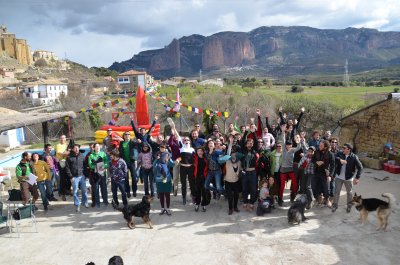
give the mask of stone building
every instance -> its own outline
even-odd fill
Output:
[[[131,70],[126,72],[125,72],[118,75],[117,81],[119,86],[122,90],[129,91],[133,91],[137,89],[140,85],[143,88],[145,88],[152,85],[154,81],[152,76],[143,71],[139,71]]]
[[[44,59],[46,62],[57,61],[59,60],[55,53],[50,51],[42,50],[35,50],[33,54],[33,60],[36,61],[40,59]]]
[[[357,111],[345,117],[340,120],[340,127],[339,138],[341,144],[348,142],[353,144],[357,153],[366,153],[368,157],[377,158],[382,153],[384,144],[389,142],[393,144],[395,150],[400,150],[400,93],[393,93],[388,95],[387,99],[378,102]]]
[[[32,61],[32,56],[30,51],[30,47],[28,45],[26,40],[22,39],[16,39],[15,34],[9,33],[7,31],[7,27],[2,25],[0,28],[0,55],[8,56],[17,60],[19,64],[27,65],[31,65],[33,60]]]

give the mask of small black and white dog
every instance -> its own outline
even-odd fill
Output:
[[[300,224],[303,221],[307,220],[308,218],[305,217],[304,214],[307,203],[307,196],[304,194],[300,194],[295,201],[291,206],[288,211],[288,223],[296,223]]]

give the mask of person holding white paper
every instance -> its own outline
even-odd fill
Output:
[[[37,190],[37,186],[36,184],[32,185],[27,182],[29,178],[29,174],[33,172],[33,170],[30,164],[31,156],[32,155],[28,152],[24,152],[22,155],[22,159],[18,165],[16,167],[16,176],[20,185],[21,192],[22,202],[25,205],[30,199],[30,195],[32,195],[32,204],[34,204],[38,198],[39,195]],[[34,209],[37,210],[36,206],[34,206]]]

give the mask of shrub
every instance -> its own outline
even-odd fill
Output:
[[[294,93],[299,93],[304,91],[304,88],[300,86],[296,85],[293,85],[291,88],[291,92]]]

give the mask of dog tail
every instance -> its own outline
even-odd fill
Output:
[[[112,203],[111,203],[114,209],[119,211],[122,212],[123,208],[124,207],[118,207],[120,206],[116,205],[114,201],[112,199]]]
[[[381,195],[383,196],[382,197],[388,198],[389,209],[390,208],[391,208],[395,201],[396,200],[393,194],[389,193],[385,193]]]

